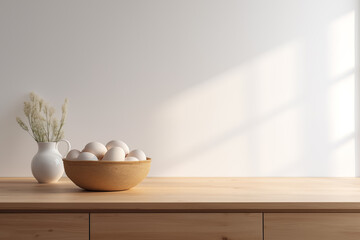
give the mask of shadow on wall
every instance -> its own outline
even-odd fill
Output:
[[[267,51],[246,61],[241,64],[198,85],[183,91],[170,98],[159,107],[153,120],[154,141],[167,151],[157,151],[152,174],[158,176],[311,176],[354,176],[355,156],[354,127],[354,93],[355,11],[352,10],[341,15],[325,26]],[[159,129],[167,129],[166,133]]]

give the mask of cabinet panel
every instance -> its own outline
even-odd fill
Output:
[[[0,240],[19,239],[36,239],[40,240],[45,239],[58,240],[82,240],[89,239],[89,214],[80,214],[52,213],[27,213],[23,214],[13,213],[0,213]]]
[[[91,240],[108,240],[112,239],[133,240],[192,240],[262,240],[262,215],[259,213],[113,213],[95,213],[90,215],[91,235]]]
[[[332,240],[356,240],[360,239],[360,213],[264,213],[264,232],[265,240],[310,240],[317,240],[321,239]]]

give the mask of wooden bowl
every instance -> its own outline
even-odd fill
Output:
[[[76,161],[63,159],[64,166],[66,174],[74,184],[86,190],[97,191],[114,191],[127,190],[137,185],[146,177],[150,170],[151,160],[149,157],[146,161]]]

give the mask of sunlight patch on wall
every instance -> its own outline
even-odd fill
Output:
[[[194,176],[203,177],[210,176],[214,177],[231,176],[251,176],[255,169],[254,169],[250,160],[249,150],[252,148],[249,145],[248,137],[245,135],[236,135],[229,140],[217,143],[205,149],[201,148],[197,151],[192,151],[191,153],[184,155],[180,158],[176,157],[174,162],[166,166],[166,172],[162,172],[161,175],[166,176]],[[168,161],[161,164],[167,164],[173,159],[165,159]]]
[[[254,100],[256,113],[257,116],[261,116],[269,113],[295,100],[299,93],[299,86],[298,81],[302,78],[300,69],[302,64],[301,61],[300,50],[301,50],[299,42],[293,42],[271,50],[265,54],[263,54],[253,61],[252,65],[253,69],[251,80],[256,83],[254,93],[257,99]]]
[[[298,161],[301,156],[302,145],[300,108],[295,105],[300,92],[297,84],[301,77],[299,69],[301,65],[301,45],[297,42],[291,42],[262,54],[258,57],[250,60],[211,79],[180,93],[162,105],[156,115],[157,129],[166,129],[165,133],[156,136],[164,143],[165,152],[161,153],[170,167],[166,167],[167,174],[184,176],[184,169],[188,169],[185,174],[189,176],[194,175],[200,176],[224,174],[237,176],[241,175],[245,176],[257,173],[264,174],[270,174],[277,168],[272,160],[280,164],[287,162]],[[205,170],[200,166],[206,166]]]
[[[303,135],[302,110],[300,106],[294,106],[269,119],[255,128],[254,131],[256,142],[253,143],[257,145],[254,158],[257,158],[258,166],[257,174],[260,176],[278,176],[276,175],[289,176],[294,175],[296,176],[304,174],[304,169],[299,168],[297,163],[301,162],[303,155],[303,142],[304,137]]]
[[[355,61],[355,11],[351,12],[337,19],[330,25],[328,34],[329,64],[329,73],[333,83],[329,86],[328,95],[329,141],[331,145],[331,152],[329,165],[334,176],[354,176],[355,172],[355,141],[354,137],[355,125],[355,77],[354,73]]]
[[[354,110],[355,98],[354,93],[355,83],[354,74],[353,74],[334,83],[329,87],[328,98],[328,111],[329,126],[330,141],[333,143],[342,139],[349,135],[354,133],[355,125],[355,116]]]
[[[349,71],[353,71],[355,65],[355,59],[354,55],[355,51],[355,12],[351,11],[345,15],[335,20],[330,26],[328,35],[329,43],[328,50],[329,48],[329,53],[330,77],[336,78],[345,73]]]
[[[202,85],[194,87],[185,91],[166,102],[163,105],[157,114],[158,119],[158,123],[163,129],[167,129],[166,134],[167,142],[166,140],[167,149],[175,155],[180,155],[196,146],[198,146],[215,138],[231,130],[240,124],[244,124],[248,121],[249,117],[247,113],[249,107],[247,99],[249,94],[246,80],[252,78],[247,69],[243,68],[239,70],[232,70],[206,82]]]
[[[331,167],[332,176],[335,177],[354,176],[355,156],[355,140],[352,134],[351,136],[348,140],[341,144],[337,147],[335,147],[333,153],[332,151],[331,158],[329,164]]]

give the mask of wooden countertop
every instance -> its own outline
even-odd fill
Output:
[[[66,178],[55,184],[39,184],[32,178],[0,178],[0,212],[143,212],[360,212],[360,178],[147,178],[138,186],[128,191],[112,192],[90,192],[82,190]]]

